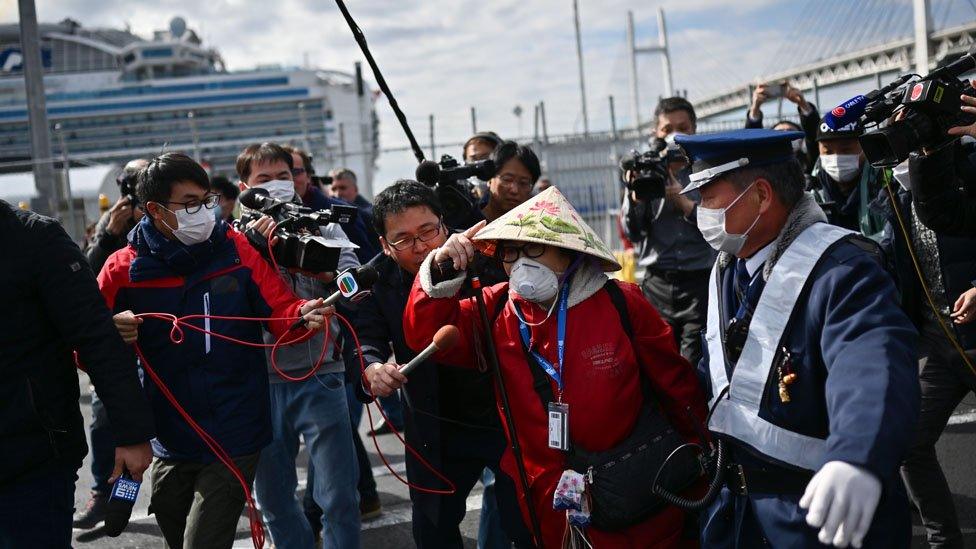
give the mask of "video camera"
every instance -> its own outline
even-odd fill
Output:
[[[669,144],[663,139],[655,137],[650,140],[650,150],[642,153],[635,150],[628,156],[622,159],[619,167],[624,171],[634,172],[634,178],[627,183],[627,189],[635,193],[637,199],[642,201],[661,198],[665,197],[665,190],[669,177],[670,164],[676,163],[680,164],[688,162],[687,158],[679,146]]]
[[[424,161],[419,164],[415,173],[418,181],[434,188],[445,213],[445,223],[452,228],[467,228],[480,221],[475,214],[476,202],[472,187],[466,180],[471,177],[477,177],[485,182],[495,176],[496,168],[493,161],[489,159],[462,165],[450,155],[443,155],[440,162]]]
[[[859,139],[866,158],[873,167],[892,167],[907,159],[910,153],[925,148],[936,148],[955,138],[946,134],[950,127],[969,125],[976,122],[976,116],[961,112],[961,95],[976,95],[976,91],[965,81],[959,79],[960,75],[976,68],[976,45],[959,59],[921,78],[914,74],[903,75],[887,86],[856,97],[837,107],[825,116],[824,124],[834,131],[859,123],[869,129]],[[885,121],[901,113],[905,115],[883,127]]]
[[[262,214],[270,216],[277,225],[274,233],[278,240],[274,247],[274,259],[280,267],[300,269],[312,273],[332,272],[337,270],[340,251],[345,246],[321,236],[319,227],[331,223],[347,224],[354,221],[358,211],[355,206],[335,205],[330,209],[316,211],[303,206],[271,198],[267,190],[259,188],[249,188],[239,196],[240,204],[254,211],[243,216],[239,222],[241,227]],[[265,257],[269,257],[268,241],[254,229],[246,229],[245,234],[249,240]]]
[[[124,168],[116,177],[116,182],[119,188],[121,196],[122,196],[128,199],[130,205],[134,208],[140,205],[137,198],[136,187],[139,172],[128,173],[130,172]]]

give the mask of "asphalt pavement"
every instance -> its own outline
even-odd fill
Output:
[[[976,397],[969,395],[958,408],[938,445],[938,452],[952,490],[966,541],[966,548],[976,549],[976,426]],[[381,461],[368,433],[365,413],[361,429],[372,464],[384,511],[377,519],[362,523],[362,547],[370,549],[404,549],[414,547],[411,536],[410,507],[407,487],[395,478]],[[109,538],[100,532],[100,527],[90,531],[74,530],[74,546],[78,548],[148,549],[166,547],[153,517],[147,514],[149,483],[143,483],[128,529],[119,538]],[[461,525],[466,549],[476,547],[479,512],[481,507],[481,487],[478,483],[468,499],[468,511]],[[401,443],[391,434],[378,436],[378,445],[388,461],[398,473],[403,474],[404,449]],[[91,483],[89,455],[80,471],[75,494],[76,508],[84,508]],[[253,548],[246,517],[243,513],[239,522],[235,548]],[[87,380],[83,375],[80,381],[82,388],[82,408],[87,426],[90,422],[90,399]],[[926,548],[923,531],[914,517],[913,548]],[[304,452],[299,458],[299,489],[303,494],[305,487],[306,459]],[[270,548],[270,536],[265,546]]]

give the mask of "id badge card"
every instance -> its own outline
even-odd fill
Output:
[[[569,451],[568,426],[568,404],[563,403],[552,402],[548,404],[548,447],[565,451]]]

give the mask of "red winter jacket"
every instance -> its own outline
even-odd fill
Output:
[[[620,443],[634,428],[642,402],[640,375],[648,377],[668,419],[687,440],[697,440],[696,431],[687,409],[702,421],[706,413],[705,401],[692,366],[678,352],[669,324],[665,323],[634,284],[618,283],[626,298],[636,339],[628,341],[607,291],[599,290],[575,305],[571,299],[567,317],[563,401],[569,405],[569,433],[574,442],[591,451],[604,451]],[[491,327],[528,474],[533,503],[541,523],[546,547],[560,547],[566,521],[565,512],[552,510],[554,489],[565,467],[563,452],[548,448],[548,420],[533,385],[533,379],[522,348],[518,321],[509,302]],[[408,345],[418,351],[428,344],[439,327],[453,323],[462,333],[457,346],[434,355],[436,361],[470,368],[477,367],[474,320],[479,316],[474,299],[432,298],[424,290],[418,275],[404,313],[404,330]],[[588,529],[594,547],[679,547],[684,515],[679,509],[671,507],[639,524],[617,533]],[[555,365],[557,357],[556,342],[557,322],[554,315],[540,326],[529,327],[534,348]],[[547,311],[519,297],[512,296],[530,324],[544,320]],[[509,291],[507,282],[483,290],[490,317],[499,298]],[[514,480],[519,478],[510,448],[502,458],[501,466]],[[639,354],[643,372],[639,372],[635,352]],[[523,496],[523,516],[529,525]],[[554,393],[557,385],[550,379]]]

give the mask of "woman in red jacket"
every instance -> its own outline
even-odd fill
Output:
[[[643,403],[642,380],[647,380],[653,396],[671,424],[686,440],[696,440],[695,421],[702,421],[707,409],[692,366],[679,354],[670,329],[634,284],[616,283],[624,297],[634,338],[629,342],[618,311],[604,287],[608,280],[606,272],[620,269],[613,256],[556,188],[550,188],[485,227],[483,223],[453,237],[426,259],[416,280],[403,318],[407,344],[420,351],[442,325],[453,324],[462,332],[457,345],[434,356],[439,362],[472,368],[479,367],[477,308],[474,299],[457,299],[465,277],[443,274],[440,266],[451,264],[463,272],[478,249],[494,248],[494,256],[502,260],[511,281],[483,290],[489,314],[502,305],[492,329],[499,361],[521,445],[531,493],[530,501],[541,524],[544,545],[548,548],[560,547],[567,527],[567,513],[553,509],[553,496],[566,466],[566,451],[550,447],[549,413],[541,401],[522,341],[548,375],[553,396],[568,407],[568,437],[574,445],[598,453],[620,444],[633,430]],[[683,512],[669,506],[645,520],[620,531],[603,531],[591,526],[586,532],[594,547],[682,547]],[[502,467],[514,480],[519,478],[511,450],[502,457]],[[524,517],[528,518],[525,494],[520,494]],[[562,352],[558,343],[561,323],[564,332]]]

